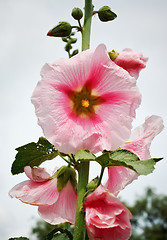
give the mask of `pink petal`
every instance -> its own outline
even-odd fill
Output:
[[[106,240],[111,239],[118,240],[129,239],[131,233],[131,229],[130,220],[132,216],[128,209],[112,194],[103,187],[99,186],[94,192],[87,197],[84,203],[84,208],[86,215],[85,214],[87,232],[88,230],[89,239],[104,239]]]
[[[10,190],[9,195],[12,197],[18,198],[20,200],[25,203],[38,206],[43,205],[50,205],[57,201],[58,197],[59,197],[59,193],[57,189],[57,180],[55,177],[54,179],[43,182],[34,182],[30,180],[25,181],[19,184],[18,184]]]
[[[128,139],[128,143],[124,145],[124,148],[133,152],[138,155],[141,160],[148,159],[151,157],[150,154],[149,150],[152,140],[162,131],[164,127],[162,118],[158,116],[153,115],[151,116],[146,118],[145,123],[142,125],[138,127],[133,130],[129,140]]]
[[[163,127],[163,122],[161,117],[152,115],[154,116],[146,118],[145,123],[142,125],[133,130],[130,138],[127,144],[124,145],[123,148],[133,152],[134,153],[138,155],[141,160],[143,160],[151,158],[149,150],[151,143],[155,136],[159,134],[162,130],[164,126]],[[138,175],[138,174],[132,170],[129,169],[124,167],[109,167],[108,172],[109,178],[106,184],[106,188],[110,190],[114,195],[117,195],[124,187],[130,183],[139,176]]]
[[[105,149],[109,150],[113,150],[120,146],[129,138],[132,120],[135,116],[135,109],[140,105],[140,95],[136,86],[135,79],[129,76],[129,75],[126,71],[115,64],[108,56],[107,50],[104,45],[99,45],[95,51],[89,50],[83,52],[75,56],[69,60],[60,60],[53,64],[45,65],[41,73],[42,79],[38,84],[32,96],[32,101],[35,106],[39,124],[42,128],[46,137],[58,150],[67,153],[75,153],[80,149],[87,149],[94,153],[101,151]],[[95,94],[102,96],[105,102],[96,108],[95,114],[92,116],[83,118],[83,117],[74,116],[72,111],[68,94],[81,88],[86,84],[90,87]]]
[[[75,219],[76,203],[77,197],[76,193],[71,184],[70,181],[69,181],[65,187],[59,192],[59,197],[56,202],[52,205],[48,206],[40,206],[38,210],[40,216],[47,222],[54,225],[54,224],[58,224],[64,222],[69,222],[73,224],[75,223]]]
[[[32,180],[33,181],[37,182],[41,182],[46,181],[49,177],[50,179],[50,174],[47,172],[46,171],[44,168],[37,167],[31,168],[30,166],[26,166],[25,168],[24,166],[24,171],[28,178]]]
[[[126,49],[119,53],[119,54],[115,60],[114,61],[116,64],[124,69],[129,72],[129,74],[137,79],[139,75],[139,72],[144,68],[145,68],[148,58],[143,56],[142,53],[135,52],[130,49]]]

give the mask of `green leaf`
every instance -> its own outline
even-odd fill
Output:
[[[59,234],[55,234],[57,235],[53,236],[52,240],[69,240],[69,238],[65,233],[61,233]]]
[[[72,234],[69,230],[65,229],[62,225],[62,227],[57,227],[51,232],[47,235],[46,240],[72,240],[73,238]]]
[[[131,152],[127,150],[123,149],[121,149],[111,152],[106,152],[100,156],[96,158],[96,160],[100,165],[104,167],[117,166],[123,166],[131,169],[138,173],[140,175],[146,175],[150,173],[154,170],[154,166],[156,163],[157,162],[163,158],[154,158],[146,160],[141,161],[138,157],[138,156]]]
[[[76,161],[80,161],[87,160],[88,161],[89,160],[90,161],[95,160],[96,156],[95,158],[95,155],[91,154],[88,150],[79,150],[75,155],[75,159]]]
[[[40,137],[37,143],[33,142],[30,143],[15,149],[19,152],[16,155],[15,160],[12,165],[11,171],[13,175],[18,174],[24,172],[24,168],[25,166],[29,166],[33,167],[34,166],[38,166],[43,162],[47,160],[51,160],[57,156],[58,154],[58,152],[50,142],[46,139],[42,137]]]

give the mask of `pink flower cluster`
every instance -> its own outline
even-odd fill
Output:
[[[91,153],[96,153],[103,150],[114,150],[120,147],[131,151],[138,155],[142,161],[150,157],[149,149],[152,139],[163,130],[163,123],[161,118],[157,116],[152,116],[147,118],[144,124],[132,131],[131,126],[132,121],[135,116],[135,110],[139,106],[141,98],[136,83],[140,70],[145,67],[147,59],[140,53],[136,53],[131,50],[125,50],[119,54],[117,58],[113,61],[109,58],[105,45],[99,45],[95,51],[91,50],[84,51],[68,60],[60,60],[52,64],[46,64],[41,71],[42,80],[38,84],[33,93],[32,100],[35,107],[39,125],[41,126],[46,137],[58,150],[67,153],[74,154],[81,149],[88,149]],[[100,185],[94,192],[87,196],[84,203],[85,221],[89,239],[94,240],[124,240],[129,239],[131,232],[130,220],[132,216],[128,209],[118,200],[117,195],[125,186],[133,181],[138,175],[133,171],[124,167],[109,167],[108,172],[109,177],[105,186]],[[66,186],[60,191],[57,190],[57,178],[48,174],[43,168],[32,168],[27,166],[24,170],[29,180],[16,185],[9,193],[11,197],[15,197],[24,202],[38,206],[38,210],[41,217],[46,221],[52,224],[56,224],[67,221],[73,224],[75,223],[75,212],[77,195],[69,180]]]

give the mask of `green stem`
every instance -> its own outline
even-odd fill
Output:
[[[102,166],[99,180],[98,181],[97,188],[101,183],[101,182],[105,168],[105,167]]]
[[[86,192],[86,186],[88,182],[89,172],[89,162],[83,162],[79,164],[77,169],[78,171],[78,184],[77,201],[76,214],[75,219],[75,223],[74,236],[73,240],[84,240],[85,238],[85,224],[83,208],[83,204],[84,196]]]
[[[85,0],[85,10],[84,21],[84,25],[82,29],[82,51],[87,50],[85,49],[89,49],[90,45],[90,37],[91,25],[92,15],[93,9],[92,0]]]
[[[76,212],[75,223],[74,236],[73,240],[84,240],[85,238],[85,224],[83,208],[83,203],[85,194],[87,190],[86,187],[88,182],[89,172],[89,161],[85,162],[81,162],[78,166],[77,168],[78,172],[78,183],[77,202]],[[89,49],[90,43],[91,22],[92,18],[92,13],[93,9],[92,0],[85,0],[85,4],[84,23],[82,30],[82,51]]]

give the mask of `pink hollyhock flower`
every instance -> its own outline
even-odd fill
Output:
[[[133,50],[129,49],[124,49],[123,51],[119,53],[119,54],[114,60],[114,61],[116,64],[124,69],[129,72],[129,74],[137,79],[139,75],[139,72],[144,68],[145,68],[148,58],[143,56],[142,53],[134,52]]]
[[[104,45],[99,45],[95,51],[89,49],[80,53],[69,59],[60,60],[52,64],[46,64],[41,71],[42,80],[37,85],[32,96],[32,102],[35,107],[39,125],[42,127],[45,136],[59,151],[67,153],[75,153],[81,149],[87,149],[91,152],[95,153],[104,150],[113,150],[117,148],[128,139],[131,129],[131,124],[132,120],[135,116],[135,111],[140,103],[140,95],[134,78],[130,76],[128,72],[121,68],[110,59]]]
[[[132,216],[130,212],[112,193],[106,190],[101,184],[95,191],[86,197],[84,204],[85,218],[88,235],[90,240],[110,240],[108,239],[117,240],[126,240],[130,238],[131,232],[131,227],[130,220]]]
[[[9,195],[18,199],[25,203],[38,206],[38,211],[40,216],[47,222],[51,224],[57,224],[68,221],[73,224],[75,223],[75,216],[76,202],[77,196],[75,191],[69,181],[63,189],[59,192],[57,189],[57,178],[51,177],[49,173],[48,173],[42,168],[31,168],[29,165],[24,168],[25,173],[30,180],[22,182],[14,187],[10,190]]]
[[[159,134],[162,130],[164,126],[163,125],[163,121],[161,117],[153,115],[153,116],[146,118],[145,123],[142,125],[133,130],[131,136],[129,140],[122,148],[131,151],[137,155],[142,160],[150,159],[151,158],[149,150],[151,143],[155,136]],[[128,168],[123,167],[119,167],[115,166],[117,167],[110,167],[108,168],[108,172],[109,178],[106,184],[106,188],[110,190],[114,195],[117,195],[124,187],[130,183],[139,176],[138,175],[135,171],[134,171]]]

